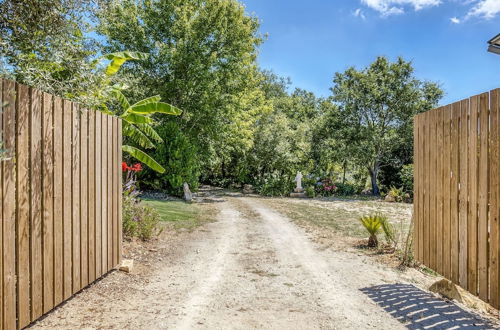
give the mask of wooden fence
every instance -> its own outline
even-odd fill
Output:
[[[500,88],[416,116],[414,123],[415,176],[414,213],[414,250],[417,260],[444,276],[498,309],[500,305],[500,265],[499,261],[500,237]]]
[[[0,80],[0,102],[3,106],[0,115],[1,138],[10,158],[0,161],[0,292],[1,299],[0,322],[2,329],[12,329],[24,327],[115,267],[121,259],[121,122],[118,118],[83,109],[74,103],[7,80]]]

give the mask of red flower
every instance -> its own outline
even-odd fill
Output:
[[[142,170],[142,165],[139,163],[137,163],[133,165],[134,166],[129,169],[133,170],[131,171],[138,172]]]
[[[126,163],[127,162],[122,162],[122,171],[125,172],[130,169]]]

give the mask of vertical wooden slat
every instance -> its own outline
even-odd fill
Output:
[[[108,156],[107,167],[107,225],[108,223],[107,229],[108,239],[107,237],[108,244],[107,248],[108,256],[107,258],[108,260],[107,271],[111,270],[114,266],[113,261],[113,250],[112,246],[113,242],[113,217],[112,215],[114,211],[113,208],[113,196],[112,192],[113,178],[112,176],[113,166],[113,118],[114,117],[108,116],[107,123],[107,154]]]
[[[2,158],[4,150],[3,139],[4,141],[3,132],[3,118],[2,111],[4,106],[3,87],[3,79],[0,78],[0,141],[2,141],[0,144],[0,207],[0,328],[4,328],[3,315],[4,300],[3,287],[3,224],[3,174],[3,163]]]
[[[81,241],[81,245],[80,250],[81,254],[80,258],[81,264],[81,287],[85,286],[89,283],[88,276],[89,263],[88,262],[88,199],[88,120],[88,110],[81,110],[80,133],[80,166],[79,170],[80,184],[80,223],[81,233],[80,237]]]
[[[89,164],[88,169],[88,208],[89,224],[88,228],[89,234],[89,239],[88,243],[89,249],[89,282],[93,282],[96,278],[96,217],[95,213],[96,205],[96,178],[95,174],[96,170],[96,160],[95,147],[96,143],[95,132],[96,124],[95,126],[96,119],[95,112],[91,110],[89,113],[88,128],[89,136],[88,143],[89,149],[88,160]]]
[[[465,187],[469,195],[469,204],[467,224],[468,223],[466,230],[464,227],[464,232],[467,232],[468,242],[467,241],[468,253],[468,283],[466,288],[472,293],[477,295],[477,182],[478,174],[477,169],[478,141],[477,137],[478,133],[478,125],[479,97],[475,97],[470,98],[469,108],[470,106],[470,124],[469,147],[468,153],[463,157],[467,157],[469,161],[469,178],[469,185]]]
[[[31,88],[30,135],[30,171],[29,175],[30,179],[30,251],[30,263],[31,271],[30,286],[31,290],[30,294],[31,298],[31,320],[35,320],[43,314],[43,295],[42,244],[42,171],[41,167],[42,163],[42,99],[41,92]]]
[[[72,256],[72,187],[72,118],[72,106],[71,102],[64,100],[63,103],[63,183],[63,252],[63,298],[66,300],[73,294],[73,279]]]
[[[451,131],[451,123],[452,109],[450,104],[445,109],[443,122],[444,146],[442,150],[443,157],[443,237],[443,276],[450,278],[451,276],[451,229],[450,212],[451,192],[451,159],[450,155],[452,151],[451,148],[451,141],[450,137]]]
[[[444,116],[444,108],[438,108],[436,115],[436,138],[435,143],[436,147],[436,164],[435,168],[436,174],[436,190],[435,188],[436,196],[436,228],[435,232],[436,250],[436,271],[441,274],[443,274],[443,232],[443,163],[444,159],[442,150],[444,146],[443,126]]]
[[[419,238],[419,227],[420,223],[419,218],[419,212],[418,208],[419,202],[418,193],[420,189],[418,182],[419,173],[418,158],[420,156],[418,148],[419,142],[419,123],[418,116],[415,116],[414,119],[413,135],[414,141],[414,154],[413,158],[414,166],[414,174],[413,178],[414,182],[414,193],[413,216],[413,222],[414,226],[413,233],[413,240],[415,243],[414,245],[413,243],[414,253],[416,260],[420,260],[419,251],[419,244],[418,246]]]
[[[64,251],[63,218],[63,175],[64,171],[63,160],[63,134],[64,112],[62,99],[54,96],[53,123],[53,136],[54,148],[53,152],[54,162],[54,178],[53,182],[54,188],[54,305],[60,304],[63,300]]]
[[[71,192],[72,206],[72,281],[72,293],[75,293],[80,290],[81,286],[80,269],[81,271],[80,256],[80,249],[81,245],[80,234],[80,156],[80,108],[75,104],[73,104],[72,109],[72,163],[71,167],[72,175],[72,188]]]
[[[118,129],[117,134],[118,138],[117,140],[118,144],[117,148],[118,152],[118,162],[117,166],[118,166],[117,172],[118,180],[117,184],[118,192],[117,194],[118,198],[118,264],[120,264],[122,259],[122,236],[123,232],[122,223],[122,177],[121,169],[122,155],[122,121],[118,119]]]
[[[116,266],[118,262],[118,212],[117,208],[118,204],[118,199],[117,192],[118,194],[117,183],[118,178],[117,175],[118,163],[117,140],[118,119],[115,116],[113,119],[113,143],[112,147],[113,153],[111,174],[113,178],[112,190],[113,206],[112,211],[113,219],[112,232],[113,238],[112,242],[113,254],[113,263],[112,267]]]
[[[107,123],[108,115],[102,115],[102,126],[101,149],[102,156],[101,177],[101,195],[102,199],[101,210],[102,228],[101,226],[102,240],[101,254],[102,258],[102,272],[103,274],[107,272],[107,259],[108,255],[107,252],[108,242],[107,227],[108,223],[107,206],[108,202],[107,183],[108,177],[107,175],[108,157],[107,153],[108,149],[108,127]]]
[[[460,123],[459,162],[460,169],[459,180],[459,245],[459,253],[460,273],[459,280],[462,287],[467,288],[468,284],[468,239],[467,235],[468,215],[467,213],[468,207],[468,156],[469,131],[468,126],[468,100],[461,101]]]
[[[435,241],[437,227],[436,210],[436,191],[437,187],[436,183],[437,173],[436,174],[437,159],[436,154],[437,150],[435,142],[437,138],[436,125],[437,109],[436,109],[429,112],[430,139],[429,146],[430,153],[429,154],[429,165],[428,169],[430,177],[429,188],[430,202],[429,231],[429,267],[436,270],[436,257],[437,253],[436,246],[436,239]]]
[[[95,125],[96,129],[95,134],[95,164],[96,162],[95,189],[96,193],[95,198],[95,216],[96,220],[95,225],[95,238],[96,248],[95,252],[96,256],[96,279],[102,275],[102,212],[102,184],[101,180],[102,166],[102,118],[103,116],[101,112],[95,112]]]
[[[452,126],[451,131],[452,151],[451,168],[452,166],[451,181],[450,211],[451,213],[451,233],[450,237],[451,241],[451,280],[458,285],[459,281],[459,267],[460,269],[459,260],[459,188],[458,190],[459,182],[459,141],[460,107],[460,102],[452,103]]]
[[[31,319],[30,314],[30,223],[29,213],[30,211],[29,198],[29,127],[30,99],[29,88],[23,85],[17,84],[17,101],[16,136],[17,140],[16,147],[16,164],[17,174],[16,205],[17,269],[17,306],[19,327],[23,327],[29,324]]]
[[[479,101],[480,119],[479,117],[480,131],[479,143],[480,149],[479,155],[478,174],[478,221],[477,256],[478,266],[477,270],[478,288],[479,297],[483,300],[488,301],[488,290],[489,286],[488,279],[488,232],[489,228],[488,215],[488,181],[489,147],[488,143],[489,135],[489,93],[484,93],[480,95]]]
[[[425,156],[424,163],[424,173],[426,173],[424,180],[424,236],[423,240],[424,246],[424,256],[423,260],[424,264],[429,265],[430,263],[430,252],[429,248],[430,234],[429,228],[430,220],[429,222],[430,212],[430,198],[429,190],[430,174],[429,170],[430,164],[429,159],[430,161],[429,137],[430,133],[429,124],[429,114],[428,112],[424,114],[424,118],[425,123],[424,132],[426,139],[424,139],[424,152]]]
[[[424,146],[425,131],[424,128],[423,115],[419,115],[419,144],[418,148],[420,156],[418,157],[418,161],[419,173],[421,173],[418,178],[418,184],[420,188],[418,193],[419,195],[418,199],[419,201],[419,239],[418,243],[419,245],[419,261],[422,262],[424,261],[424,228],[425,224],[424,219],[424,201],[425,203],[424,194],[424,177],[423,173],[425,173],[424,162],[425,157]]]
[[[43,155],[42,160],[43,212],[43,313],[46,313],[53,308],[54,304],[54,238],[54,215],[53,211],[54,203],[54,188],[53,184],[54,176],[53,147],[53,103],[51,95],[43,93],[43,104],[42,119],[43,123],[42,132],[42,145]]]
[[[3,139],[4,147],[7,151],[9,159],[2,161],[3,190],[2,213],[3,255],[2,253],[3,279],[2,297],[3,307],[3,329],[16,329],[16,323],[16,231],[16,164],[15,160],[16,144],[16,102],[17,96],[15,84],[12,81],[4,80],[3,87],[2,99],[4,103],[2,110]]]
[[[495,308],[500,309],[500,264],[499,260],[500,248],[500,165],[500,137],[500,89],[491,91],[490,108],[490,154],[489,179],[490,230],[489,265],[489,301]]]

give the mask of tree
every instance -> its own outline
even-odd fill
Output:
[[[92,4],[92,0],[0,0],[0,74],[25,84],[39,88],[49,93],[87,104],[85,97],[89,91],[94,91],[96,85],[95,64],[94,60],[97,50],[92,40],[86,37],[86,33],[89,29],[88,14]]]
[[[352,67],[341,73],[336,74],[333,81],[334,85],[332,89],[333,99],[339,106],[340,116],[342,127],[338,132],[337,137],[344,145],[349,155],[357,164],[366,166],[370,176],[373,194],[379,195],[378,177],[381,167],[392,161],[388,157],[393,149],[405,144],[411,149],[412,139],[413,116],[420,112],[426,111],[436,106],[443,93],[436,83],[421,81],[415,78],[412,64],[399,57],[393,64],[386,57],[379,57],[368,67],[359,71]]]
[[[225,156],[219,152],[230,149],[228,136],[234,132],[234,118],[244,117],[243,112],[261,108],[260,103],[248,107],[242,102],[242,98],[255,93],[259,80],[256,62],[257,46],[262,42],[258,32],[258,22],[256,18],[246,15],[244,7],[237,0],[124,0],[117,2],[112,2],[102,8],[98,13],[99,21],[98,31],[105,39],[104,48],[108,53],[132,49],[150,54],[147,60],[134,63],[125,68],[123,77],[133,87],[127,92],[128,96],[139,99],[149,95],[157,94],[183,110],[183,115],[176,119],[162,117],[159,122],[176,121],[181,129],[197,147],[206,172],[219,170]],[[257,102],[261,97],[253,97]]]

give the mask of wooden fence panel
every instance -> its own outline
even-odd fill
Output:
[[[415,201],[414,205],[415,223],[415,255],[417,260],[445,276],[496,308],[500,308],[500,266],[499,262],[500,232],[500,182],[500,141],[499,126],[500,88],[456,103],[420,114],[415,117]]]
[[[0,329],[23,328],[116,266],[121,258],[121,123],[119,119],[98,112],[82,109],[76,104],[11,81],[0,79],[0,135],[7,153],[7,158],[0,161],[0,256],[0,315]]]

